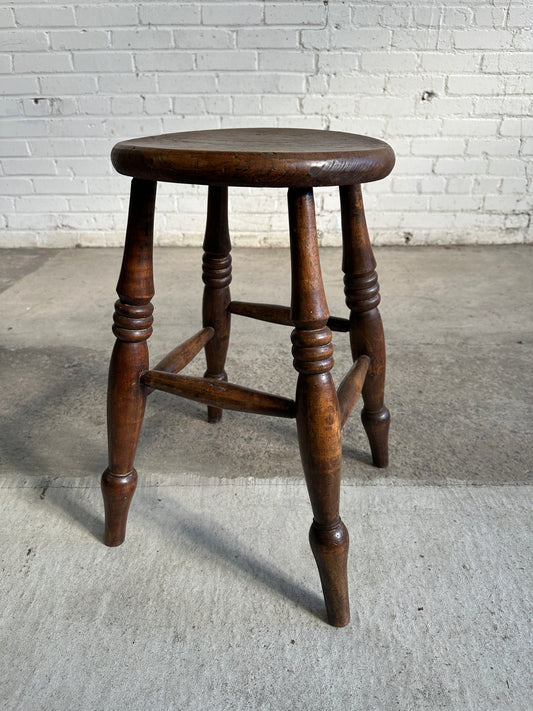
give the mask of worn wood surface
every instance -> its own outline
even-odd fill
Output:
[[[114,324],[113,329],[116,339],[109,370],[107,411],[108,431],[109,465],[102,477],[101,484],[105,507],[105,543],[110,546],[120,545],[125,537],[127,515],[136,484],[137,474],[134,468],[134,459],[145,409],[146,391],[140,380],[142,373],[148,369],[148,350],[146,341],[152,333],[153,311],[151,300],[154,294],[152,262],[153,223],[156,189],[156,183],[134,178],[131,186],[130,205],[123,261],[117,288],[119,299],[115,305]]]
[[[234,410],[257,414],[261,414],[288,418],[295,417],[295,404],[293,400],[237,385],[229,382],[155,371],[150,370],[143,375],[142,382],[148,387],[181,396],[194,401],[204,403],[213,408]]]
[[[376,264],[368,236],[360,185],[340,187],[343,242],[343,262],[346,302],[350,310],[350,338],[353,360],[357,360],[361,355],[369,355],[371,362],[362,392],[364,406],[361,416],[369,441],[374,464],[378,467],[386,467],[388,463],[388,437],[390,421],[390,414],[384,402],[386,358],[383,328],[378,306],[380,301],[379,286],[375,269]]]
[[[330,371],[333,365],[333,350],[330,330],[327,326],[329,315],[321,276],[312,189],[291,188],[288,194],[292,278],[291,319],[295,326],[292,335],[294,366],[298,373],[296,396],[296,415],[301,457],[314,516],[310,534],[310,542],[320,574],[329,622],[335,626],[345,626],[350,619],[347,574],[348,534],[339,514],[341,463],[342,458],[340,417],[337,395]]]
[[[203,248],[202,276],[204,284],[204,290],[202,310],[204,327],[214,328],[214,337],[206,343],[205,350],[207,368],[204,375],[210,379],[227,380],[227,375],[224,368],[229,342],[231,317],[228,307],[231,299],[229,286],[231,282],[231,246],[228,223],[228,194],[227,187],[210,187],[208,193],[208,201],[206,227]],[[221,418],[223,409],[208,405],[208,422],[218,422]]]
[[[392,169],[395,160],[393,150],[381,140],[343,132],[308,129],[240,128],[234,129],[195,131],[138,138],[118,143],[112,151],[113,166],[121,173],[146,179],[183,183],[261,187],[296,187],[340,185],[374,181],[384,178]]]
[[[109,468],[101,476],[106,515],[105,543],[116,546],[124,540],[128,510],[137,480],[134,458],[148,392],[158,389],[207,404],[209,421],[219,421],[223,408],[284,417],[296,417],[301,457],[313,513],[309,540],[320,574],[329,623],[341,627],[350,619],[347,577],[348,533],[340,517],[341,429],[361,392],[364,402],[362,417],[376,466],[387,466],[389,413],[384,403],[385,349],[382,324],[378,309],[379,293],[375,263],[366,227],[360,183],[381,179],[389,173],[395,163],[393,150],[380,140],[344,133],[297,129],[256,129],[202,131],[149,137],[118,143],[111,156],[118,171],[133,176],[127,233],[113,327],[117,339],[110,364],[108,396]],[[162,359],[155,368],[149,371],[147,341],[152,329],[152,234],[156,181],[209,184],[202,273],[203,283],[202,330]],[[228,185],[288,187],[291,270],[291,307],[230,301],[231,247],[228,224]],[[225,363],[229,340],[231,313],[292,327],[293,363],[298,374],[295,401],[226,382]],[[315,222],[313,186],[340,186],[345,293],[351,319],[329,316],[322,279]],[[337,391],[332,380],[333,353],[331,330],[349,332],[354,364]],[[203,379],[177,373],[204,347],[207,366]]]

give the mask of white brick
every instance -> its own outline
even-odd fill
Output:
[[[10,28],[15,27],[15,22],[14,17],[13,8],[7,7],[0,7],[0,28]]]
[[[100,92],[113,94],[120,93],[153,93],[157,91],[157,82],[155,74],[122,74],[118,73],[114,74],[111,73],[98,76],[98,88]]]
[[[307,0],[307,2],[273,3],[270,2],[265,5],[265,22],[268,24],[295,25],[325,25],[326,15],[326,9],[324,3],[313,0]]]
[[[112,38],[112,45],[114,49],[151,49],[171,48],[173,45],[173,37],[171,29],[151,28],[140,28],[138,29],[123,29],[113,30],[111,34]]]
[[[32,181],[28,178],[10,177],[0,177],[0,195],[12,195],[19,196],[17,195],[32,193],[33,189]]]
[[[405,118],[391,119],[388,124],[388,131],[392,134],[403,134],[412,136],[429,135],[433,136],[440,131],[442,121],[439,119],[425,118],[421,117],[419,118]]]
[[[360,65],[361,53],[339,52],[330,51],[318,56],[318,69],[320,73],[324,73],[336,75],[337,72],[350,72],[359,69]]]
[[[466,153],[469,155],[485,155],[489,156],[500,155],[518,155],[520,147],[520,140],[517,138],[511,138],[483,139],[469,138]]]
[[[207,4],[202,7],[202,21],[204,25],[227,25],[232,26],[261,24],[263,19],[264,9],[262,4],[240,3],[236,2],[232,3],[217,3],[215,4]]]
[[[133,59],[130,53],[123,53],[110,50],[104,52],[74,52],[74,69],[79,72],[127,72],[133,70]]]
[[[37,77],[23,76],[3,76],[0,80],[0,89],[3,95],[7,95],[11,94],[19,96],[26,94],[30,94],[39,93],[39,83]]]
[[[314,71],[315,61],[314,54],[297,52],[259,52],[259,69],[267,71],[279,71],[310,72]]]
[[[271,96],[264,96],[262,102],[262,112],[267,115],[297,115],[299,112],[299,106],[297,97],[286,95],[282,95],[278,96],[275,95]]]
[[[344,48],[353,50],[368,49],[375,51],[386,49],[391,45],[391,31],[386,29],[376,28],[352,28],[346,29],[334,30],[331,34],[331,47],[335,49]]]
[[[381,96],[371,97],[366,96],[361,98],[360,105],[360,111],[362,115],[369,116],[377,115],[378,116],[412,116],[413,110],[413,100],[410,96],[405,98]]]
[[[213,114],[220,115],[227,114],[232,115],[232,99],[230,96],[220,95],[204,96],[205,108],[208,114]]]
[[[54,30],[50,31],[50,42],[53,50],[87,50],[104,49],[108,47],[109,41],[108,31],[92,29],[87,31],[81,30]]]
[[[172,110],[172,102],[170,97],[158,95],[148,95],[144,97],[144,112],[149,115],[170,113]]]
[[[5,117],[21,116],[24,113],[23,108],[23,100],[17,97],[0,97],[0,116]]]
[[[300,46],[305,49],[313,49],[325,53],[330,50],[330,36],[326,27],[314,30],[302,30],[300,34]]]
[[[450,177],[446,179],[447,181],[446,192],[452,194],[467,194],[472,192],[475,178],[471,176],[467,177],[461,177]]]
[[[28,142],[23,140],[15,140],[11,139],[8,141],[0,141],[0,156],[25,156],[30,154]]]
[[[189,52],[181,52],[174,50],[157,52],[153,51],[147,52],[138,52],[133,55],[136,67],[140,71],[173,72],[192,70],[193,66],[193,55]]]
[[[161,92],[171,94],[209,94],[216,91],[216,82],[213,73],[203,74],[194,73],[186,74],[172,74],[168,73],[159,75],[159,88]]]
[[[400,157],[397,161],[397,167],[403,173],[409,175],[417,174],[420,175],[424,175],[432,173],[433,163],[434,162],[432,158]]]
[[[533,132],[533,119],[528,120],[520,118],[503,118],[500,130],[502,136],[510,136],[531,135]]]
[[[494,94],[501,93],[504,85],[503,78],[498,76],[480,75],[449,76],[447,81],[448,91],[451,94],[477,95],[484,94],[490,95]]]
[[[113,5],[110,1],[104,4],[90,5],[76,5],[76,12],[77,24],[82,27],[108,27],[138,25],[138,19],[137,8],[135,4],[129,4],[123,3],[119,5]]]
[[[490,158],[489,161],[488,173],[491,175],[506,176],[518,177],[525,176],[525,161],[518,158],[508,158],[500,159]]]
[[[465,194],[461,195],[453,194],[455,195],[433,195],[430,199],[430,206],[431,210],[453,212],[460,211],[476,211],[482,208],[483,201],[482,196],[478,196]]]
[[[50,52],[46,53],[26,53],[14,54],[13,59],[15,72],[20,73],[44,73],[67,72],[72,71],[72,59],[69,53]]]
[[[508,7],[481,7],[474,10],[474,24],[481,27],[486,27],[503,28],[506,23],[506,19],[508,11]]]
[[[392,36],[391,47],[394,49],[407,50],[405,49],[424,50],[434,50],[438,48],[445,49],[452,49],[451,35],[443,30],[402,28],[393,31]]]
[[[46,136],[48,133],[48,125],[47,121],[34,119],[23,121],[19,119],[14,120],[8,119],[3,119],[2,126],[3,135],[15,138],[22,138],[38,136]]]
[[[139,10],[139,17],[142,24],[165,25],[177,25],[200,24],[201,18],[201,9],[198,4],[168,3],[149,2],[141,4]]]
[[[364,71],[383,73],[400,73],[411,72],[417,69],[417,57],[415,53],[395,52],[389,53],[369,52],[361,56],[361,66]]]
[[[442,15],[442,9],[438,7],[430,6],[415,7],[413,8],[414,16],[414,24],[420,27],[439,27]],[[400,19],[397,26],[400,26]]]
[[[508,5],[507,18],[507,27],[529,27],[530,30],[533,25],[533,6],[529,3],[520,6],[512,3]]]
[[[501,182],[500,188],[502,193],[509,193],[526,195],[528,187],[527,182],[527,178],[523,177],[504,177]],[[533,202],[533,197],[529,199]]]
[[[499,49],[504,50],[512,46],[513,36],[511,32],[500,30],[482,30],[475,29],[471,30],[457,30],[454,35],[455,47],[458,49]]]
[[[262,97],[259,95],[249,95],[235,96],[233,102],[233,111],[235,115],[243,116],[250,115],[256,115],[261,113],[261,103]]]
[[[208,28],[204,29],[189,28],[187,29],[178,29],[173,31],[175,46],[179,49],[188,49],[199,50],[204,49],[229,48],[233,47],[234,43],[233,32],[223,29]]]
[[[486,173],[487,167],[486,162],[482,160],[469,158],[470,159],[446,158],[438,158],[436,163],[435,170],[435,174],[445,175],[454,174],[459,172],[462,174],[470,174],[477,175]]]
[[[412,151],[414,155],[440,156],[445,155],[454,155],[459,156],[463,154],[465,145],[465,140],[456,138],[417,138],[412,140]]]
[[[74,8],[67,6],[54,6],[50,4],[46,6],[36,6],[34,5],[23,7],[15,5],[15,17],[18,24],[23,27],[44,27],[46,28],[71,26],[75,25]]]
[[[289,29],[276,29],[264,27],[250,29],[238,29],[236,34],[237,40],[237,46],[245,48],[252,48],[256,49],[267,48],[299,48],[299,35],[297,30]]]
[[[47,75],[40,78],[41,91],[45,94],[52,95],[59,95],[70,94],[72,95],[96,92],[97,86],[97,82],[96,77],[88,75]]]
[[[384,91],[385,85],[385,76],[371,76],[363,74],[355,74],[341,75],[333,75],[330,80],[329,92],[333,94],[350,94],[359,95],[366,94],[379,95]]]
[[[498,121],[494,119],[478,119],[466,118],[448,119],[446,118],[443,120],[442,133],[452,136],[460,135],[465,136],[491,136],[496,135],[498,127]]]
[[[524,68],[533,66],[533,52],[506,52],[498,55],[499,60],[498,63],[498,71],[506,73],[520,73],[524,72]]]
[[[213,70],[217,71],[230,70],[237,70],[239,71],[256,69],[257,63],[256,53],[252,51],[241,50],[225,51],[210,51],[197,53],[196,58],[197,66],[198,70]]]
[[[371,27],[380,25],[381,20],[382,7],[378,6],[363,5],[358,3],[355,4],[351,3],[351,15],[353,24],[358,27],[370,26]]]
[[[143,112],[143,98],[140,96],[129,96],[124,96],[111,97],[111,112],[116,115],[137,115]]]
[[[69,156],[82,155],[86,149],[82,139],[64,138],[47,138],[45,139],[33,139],[29,141],[32,155],[37,156],[58,156],[56,155]]]
[[[11,73],[12,69],[12,60],[10,55],[5,54],[0,56],[0,73]]]
[[[36,31],[15,29],[17,30],[0,30],[0,47],[3,52],[35,51],[44,50],[48,49],[48,40],[45,31]]]
[[[444,74],[459,72],[462,73],[475,71],[479,68],[482,56],[481,53],[461,53],[439,52],[424,52],[421,56],[421,65],[424,70],[431,72],[438,72]]]
[[[451,7],[447,8],[443,8],[443,26],[448,27],[458,27],[462,28],[471,26],[473,21],[473,11],[468,7]]]

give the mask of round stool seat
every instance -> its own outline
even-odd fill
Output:
[[[379,180],[387,176],[393,168],[395,159],[393,150],[388,144],[378,139],[343,132],[303,129],[251,128],[196,131],[166,134],[129,140],[118,143],[112,151],[112,163],[119,173],[145,180],[227,186],[271,187],[307,187],[357,184]]]

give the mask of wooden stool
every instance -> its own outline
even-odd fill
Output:
[[[111,358],[108,389],[109,466],[101,477],[106,519],[105,543],[111,547],[123,543],[129,506],[137,483],[134,459],[148,393],[158,389],[207,404],[209,422],[219,421],[224,409],[296,419],[302,461],[314,516],[309,540],[320,572],[328,619],[331,625],[344,626],[350,621],[347,575],[348,533],[339,515],[342,427],[361,393],[364,401],[362,421],[369,439],[374,465],[385,468],[388,462],[389,411],[384,404],[385,355],[383,330],[378,307],[380,299],[374,258],[366,227],[360,184],[385,178],[394,166],[394,152],[380,140],[345,133],[294,129],[231,129],[178,133],[135,139],[116,144],[111,155],[115,169],[133,178],[123,262],[117,288],[113,331],[117,339]],[[152,254],[154,207],[157,181],[208,185],[207,221],[203,249],[203,329],[149,369],[147,341],[152,332],[153,293]],[[230,301],[231,262],[227,212],[227,186],[288,187],[292,288],[291,307]],[[298,375],[295,400],[276,396],[229,383],[224,368],[229,339],[231,313],[292,327],[292,354]],[[313,187],[339,185],[342,220],[344,284],[350,319],[329,316],[322,280],[315,222]],[[333,364],[332,331],[349,332],[354,364],[336,391],[330,372]],[[203,378],[177,374],[204,348],[208,367]]]

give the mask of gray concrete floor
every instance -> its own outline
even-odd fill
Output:
[[[0,701],[5,709],[269,709],[276,710],[531,709],[530,585],[532,420],[533,250],[527,246],[376,249],[388,350],[387,402],[393,414],[389,470],[373,469],[357,412],[344,428],[342,515],[351,533],[350,578],[353,622],[338,631],[325,624],[318,576],[307,543],[310,509],[302,479],[294,422],[227,412],[220,426],[206,425],[204,407],[159,392],[150,396],[136,462],[141,480],[131,510],[127,542],[115,550],[101,543],[103,518],[98,479],[106,464],[105,417],[106,370],[113,339],[109,328],[121,255],[117,250],[0,250],[2,302],[1,554]],[[198,329],[201,297],[200,250],[181,248],[156,251],[155,331],[150,343],[154,361]],[[291,396],[295,385],[288,330],[235,317],[227,369],[232,381]],[[290,287],[287,250],[234,250],[233,298],[288,303]],[[331,313],[344,315],[339,249],[323,249],[322,264]],[[347,335],[335,333],[337,383],[350,364]],[[189,373],[202,374],[201,356],[188,367]]]

